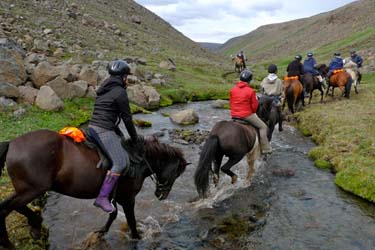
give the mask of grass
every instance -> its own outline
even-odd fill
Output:
[[[359,87],[360,94],[356,95],[353,90],[350,100],[338,100],[337,96],[333,102],[331,97],[326,97],[326,104],[314,104],[309,106],[302,112],[296,114],[297,126],[301,131],[309,131],[312,135],[313,140],[319,145],[309,152],[309,156],[314,159],[314,162],[317,167],[324,168],[332,167],[337,173],[335,177],[335,183],[345,190],[357,195],[370,201],[375,202],[375,112],[373,108],[373,102],[375,99],[375,73],[364,75],[363,82]]]

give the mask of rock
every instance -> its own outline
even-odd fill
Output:
[[[8,83],[4,83],[0,82],[0,96],[4,96],[10,98],[15,98],[19,97],[20,94],[18,89],[17,87],[13,85]]]
[[[17,106],[17,104],[14,100],[3,97],[0,97],[0,107],[6,108],[13,107]]]
[[[18,51],[14,49],[10,49],[4,46],[0,46],[0,83],[7,83],[13,85],[18,86],[22,84],[26,81],[27,75],[26,70],[24,64],[24,60],[22,56]]]
[[[96,96],[96,91],[95,93],[94,87],[90,86],[89,86],[86,93],[85,97],[90,98],[95,98]]]
[[[53,30],[51,29],[45,29],[44,28],[43,33],[47,35],[49,34],[52,34],[53,32]]]
[[[71,83],[71,97],[84,97],[86,94],[88,87],[88,83],[86,81],[80,80]]]
[[[72,92],[71,87],[66,80],[65,80],[60,76],[58,76],[58,77],[51,81],[46,84],[48,86],[56,93],[59,98],[63,99],[72,97]]]
[[[229,105],[229,101],[225,100],[215,100],[212,104],[211,106],[214,108],[224,108]]]
[[[180,111],[171,115],[170,118],[172,122],[183,125],[194,124],[199,122],[199,118],[197,113],[192,109],[188,109],[186,110]]]
[[[34,44],[32,50],[32,51],[37,52],[45,52],[49,50],[49,43],[50,42],[37,39],[34,39]]]
[[[73,70],[71,65],[67,63],[65,63],[65,64],[57,66],[56,69],[60,77],[67,81],[68,82],[73,82],[77,80],[77,78],[76,74],[74,74]]]
[[[26,114],[26,109],[24,108],[21,108],[17,109],[17,110],[13,112],[13,116],[17,119],[18,119],[22,117]]]
[[[147,60],[144,58],[139,58],[136,60],[137,64],[143,65],[147,65]]]
[[[141,24],[141,17],[137,15],[133,15],[132,14],[131,19],[132,22],[137,24]]]
[[[35,68],[32,73],[32,77],[34,84],[38,89],[46,83],[52,80],[58,76],[60,72],[59,71],[57,68],[49,64],[49,62],[40,62]]]
[[[128,75],[127,79],[127,83],[130,84],[137,84],[139,81],[137,76],[133,75]]]
[[[172,60],[170,59],[166,60],[168,61],[164,61],[160,62],[159,67],[163,69],[168,69],[166,70],[174,71],[176,70],[176,66]]]
[[[62,48],[57,48],[55,52],[53,54],[54,57],[62,57],[64,54],[64,49]]]
[[[56,111],[61,110],[64,108],[64,104],[54,91],[48,86],[42,86],[39,91],[36,100],[36,105],[45,110],[52,111]]]
[[[98,76],[97,72],[93,70],[90,66],[84,66],[80,72],[80,73],[78,76],[78,80],[83,80],[87,82],[90,86],[97,86],[98,82]]]
[[[38,93],[38,89],[32,88],[34,87],[26,86],[19,86],[18,88],[20,95],[18,100],[19,102],[23,102],[31,104],[34,104]]]
[[[144,85],[132,85],[134,86],[129,86],[127,89],[129,100],[141,107],[148,109],[155,109],[159,107],[160,101],[160,94],[153,87]]]
[[[152,85],[156,85],[160,86],[161,84],[161,80],[156,78],[154,79],[152,79],[151,82]]]

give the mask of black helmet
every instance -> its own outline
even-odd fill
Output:
[[[334,56],[341,56],[341,53],[340,52],[336,52],[335,51]]]
[[[298,55],[295,56],[295,59],[299,60],[298,61],[302,60],[302,56],[298,54]]]
[[[350,53],[351,54],[355,54],[357,52],[355,50],[351,50]]]
[[[277,71],[277,66],[274,64],[270,64],[268,68],[268,72],[271,73],[276,73]]]
[[[241,81],[249,83],[252,79],[252,75],[253,75],[251,71],[247,69],[245,69],[245,70],[241,72],[240,77],[240,79]]]
[[[116,61],[112,61],[108,66],[108,73],[111,75],[117,75],[122,76],[131,74],[130,73],[130,68],[126,61],[120,60],[114,60]]]
[[[312,52],[308,52],[307,55],[307,57],[312,57],[313,55],[313,53]]]

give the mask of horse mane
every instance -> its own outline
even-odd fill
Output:
[[[146,139],[141,137],[138,140],[137,144],[134,144],[131,139],[127,139],[122,142],[123,147],[127,150],[129,154],[135,154],[140,156],[144,155],[148,160],[152,159],[152,163],[159,168],[163,168],[166,162],[176,161],[176,158],[181,161],[178,167],[177,171],[180,176],[185,170],[187,163],[185,159],[182,151],[178,148],[176,148],[164,143],[162,143],[154,136],[151,137]]]

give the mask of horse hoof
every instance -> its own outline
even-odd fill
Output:
[[[135,240],[140,240],[141,238],[141,237],[138,233],[134,233],[133,235],[132,233],[132,239]]]
[[[283,128],[279,128],[279,132],[282,132],[283,130]]]
[[[235,175],[231,177],[232,179],[231,183],[234,184],[236,183],[238,178],[237,175]]]

